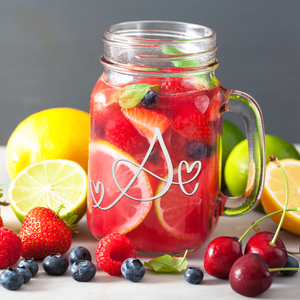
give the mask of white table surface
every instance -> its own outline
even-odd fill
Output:
[[[203,258],[208,241],[201,249],[187,256],[189,266],[199,266],[204,272],[204,278],[201,284],[197,285],[188,284],[184,279],[183,274],[158,274],[148,268],[142,281],[135,283],[130,282],[121,276],[110,276],[102,271],[97,266],[97,273],[91,282],[81,283],[73,280],[68,271],[63,275],[55,277],[47,275],[43,270],[41,260],[39,264],[40,268],[38,274],[26,284],[16,291],[9,291],[0,286],[0,299],[20,299],[24,300],[41,299],[70,299],[74,300],[87,298],[90,300],[95,299],[138,300],[154,299],[171,300],[182,299],[186,300],[201,299],[244,299],[246,298],[234,292],[231,288],[228,281],[214,278],[207,274],[203,267]],[[271,288],[256,298],[263,299],[300,299],[300,272],[291,277],[275,276]],[[221,217],[217,227],[210,240],[221,235],[227,235],[240,237],[251,224],[263,215],[257,212],[252,212],[240,217],[233,218]],[[89,249],[92,255],[92,259],[95,264],[95,253],[98,242],[89,232],[85,217],[83,217],[78,226],[79,233],[73,235],[73,243],[71,248],[81,245]],[[21,224],[13,213],[12,208],[8,207],[1,207],[1,214],[5,226],[16,233],[20,230]],[[0,183],[4,185],[4,195],[3,199],[7,199],[6,194],[10,180],[5,166],[5,148],[3,145],[0,149]],[[282,230],[279,235],[289,251],[299,251],[300,237]],[[261,230],[275,231],[277,225],[268,219],[260,223]],[[243,240],[244,246],[254,231]],[[300,255],[295,256],[300,262]],[[151,259],[139,258],[143,261]],[[300,144],[296,148],[300,151]],[[68,257],[68,251],[65,256]]]

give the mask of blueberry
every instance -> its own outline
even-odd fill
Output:
[[[20,266],[20,268],[18,265],[17,269],[22,275],[24,279],[24,284],[28,282],[32,277],[32,274],[30,270],[28,270],[30,269],[24,266]]]
[[[188,142],[184,147],[185,153],[188,159],[193,161],[200,160],[206,157],[208,151],[207,147],[204,143],[197,141],[190,141],[192,142]]]
[[[284,264],[284,268],[299,268],[299,262],[293,257],[289,255],[288,256],[285,266]],[[285,276],[291,276],[295,275],[298,271],[296,270],[284,270],[280,271],[280,273]]]
[[[70,273],[73,279],[80,282],[87,282],[91,280],[95,276],[96,272],[96,268],[95,266],[90,260],[86,260],[82,259],[83,260],[78,260],[73,263],[70,268]]]
[[[16,269],[9,267],[8,269],[1,273],[0,278],[0,282],[3,287],[9,290],[16,290],[20,288],[24,282],[24,279],[21,273]]]
[[[146,94],[143,98],[141,102],[141,104],[144,108],[151,109],[155,107],[158,101],[158,95],[153,91],[151,90],[146,93]]]
[[[216,145],[215,144],[213,145],[207,145],[207,156],[209,157],[213,157],[215,153],[216,149]]]
[[[154,149],[151,153],[148,159],[150,163],[156,166],[159,165],[160,161],[161,163],[162,156],[161,158],[160,152]]]
[[[65,273],[68,268],[69,263],[67,259],[60,254],[58,253],[53,253],[45,258],[44,258],[42,266],[46,273],[50,275],[61,275]]]
[[[24,266],[28,268],[31,272],[32,273],[32,277],[34,277],[37,273],[39,269],[39,267],[37,263],[34,259],[35,258],[26,258],[22,260],[18,263],[18,267],[20,267]]]
[[[145,268],[144,266],[139,259],[133,258],[128,258],[123,262],[121,267],[121,271],[124,277],[128,280],[133,282],[137,282],[141,280],[144,276],[145,272]]]
[[[72,249],[69,255],[69,260],[71,264],[78,260],[82,260],[82,259],[91,261],[91,255],[89,251],[85,248],[81,246],[79,246]]]
[[[187,269],[184,275],[185,280],[189,283],[194,284],[199,284],[203,279],[203,275],[204,277],[203,271],[199,268],[193,267],[191,267]]]

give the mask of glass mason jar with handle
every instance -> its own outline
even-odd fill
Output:
[[[215,56],[217,48],[215,32],[207,27],[186,23],[163,21],[140,21],[116,24],[106,29],[103,36],[104,52],[100,59],[105,69],[91,93],[90,115],[91,119],[87,221],[91,233],[99,239],[112,232],[120,232],[131,238],[140,254],[154,256],[167,253],[175,255],[183,253],[187,249],[192,252],[197,249],[209,238],[217,224],[219,216],[240,216],[254,208],[262,192],[264,178],[265,160],[264,130],[261,110],[257,103],[248,95],[242,92],[224,88],[215,75],[218,62]],[[249,180],[245,193],[238,197],[228,197],[220,193],[222,116],[225,111],[238,112],[245,121],[249,150]]]

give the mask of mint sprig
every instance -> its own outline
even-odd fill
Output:
[[[163,272],[167,273],[172,272],[180,272],[186,269],[188,264],[186,257],[188,251],[187,249],[183,257],[174,257],[167,254],[164,255],[151,260],[148,262],[144,262],[144,265],[148,267],[153,269],[158,272]]]
[[[133,84],[125,87],[120,97],[119,101],[119,105],[123,108],[127,109],[132,108],[139,104],[147,93],[148,92],[152,89],[153,90],[158,89],[159,85],[139,84]]]
[[[198,61],[196,60],[182,60],[174,61],[176,60],[172,61],[172,62],[175,67],[199,67],[200,65]],[[166,45],[162,50],[163,54],[168,55],[182,55],[187,54],[169,45]]]

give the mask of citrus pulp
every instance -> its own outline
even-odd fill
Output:
[[[64,208],[62,209],[61,214],[63,216],[70,212],[77,216],[76,223],[82,218],[86,210],[87,182],[87,175],[85,171],[80,165],[75,162],[67,160],[60,160],[56,159],[52,160],[47,160],[32,164],[24,169],[11,181],[8,192],[9,201],[13,210],[21,223],[29,210],[37,206],[48,207],[53,210],[56,211],[59,206],[63,204]]]
[[[267,214],[284,209],[286,198],[286,185],[284,177],[279,167],[272,163],[267,164],[266,172],[265,185],[261,199],[262,206]],[[284,159],[279,161],[286,172],[289,188],[288,208],[300,207],[300,161],[293,159]],[[291,211],[286,213],[282,226],[285,229],[297,235],[300,235],[300,213]],[[278,224],[282,214],[275,214],[277,215],[271,216],[272,220]]]

